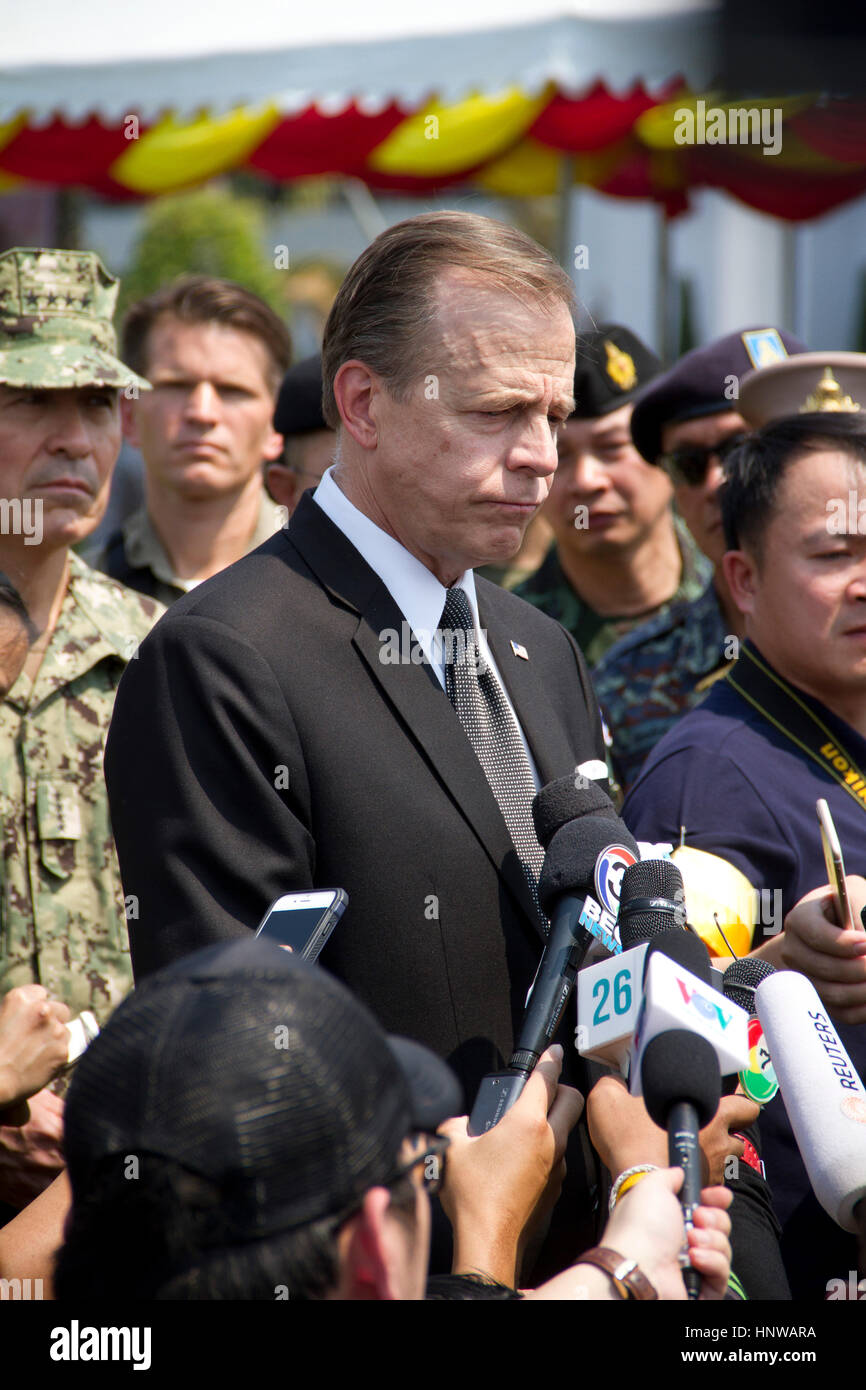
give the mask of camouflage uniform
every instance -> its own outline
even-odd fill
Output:
[[[0,900],[0,993],[36,981],[70,1006],[73,1015],[90,1008],[102,1024],[132,984],[123,894],[111,830],[102,766],[103,750],[117,685],[126,663],[163,609],[90,569],[80,558],[70,553],[70,577],[60,614],[34,684],[23,671],[0,707],[0,815],[2,819],[2,896]]]
[[[514,589],[515,593],[561,623],[571,634],[581,649],[590,668],[595,666],[613,644],[625,634],[647,621],[647,614],[624,617],[604,617],[592,610],[578,595],[562,571],[555,545],[541,566],[531,578]],[[664,614],[674,603],[699,597],[712,571],[709,562],[697,548],[686,527],[679,519],[675,518],[676,533],[682,557],[682,571],[677,591],[652,616]]]
[[[731,639],[712,581],[695,601],[673,604],[617,641],[591,675],[613,743],[609,755],[616,778],[625,791],[633,783],[647,754],[682,714],[701,702],[714,680],[723,675],[737,655],[737,643]]]
[[[107,542],[104,549],[95,554],[85,553],[90,564],[128,586],[152,597],[167,606],[195,586],[194,582],[179,578],[174,572],[169,559],[145,507],[141,507],[128,518],[122,527]],[[288,521],[286,508],[273,502],[263,490],[257,523],[249,544],[247,553],[262,544]]]
[[[90,1008],[102,1023],[132,984],[124,904],[102,770],[103,747],[119,679],[126,664],[162,610],[161,606],[96,573],[70,551],[68,582],[58,617],[34,682],[23,669],[0,707],[0,844],[2,848],[2,887],[0,891],[0,994],[25,983],[39,982],[76,1012]],[[112,319],[118,284],[93,253],[15,248],[0,255],[0,385],[49,390],[104,386],[136,393],[151,387],[117,359]]]

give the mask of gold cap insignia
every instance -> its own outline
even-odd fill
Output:
[[[815,391],[808,396],[799,408],[799,413],[838,411],[836,412],[859,412],[861,408],[860,404],[853,401],[851,395],[843,395],[841,387],[835,378],[830,367],[826,367]]]
[[[604,340],[604,347],[607,355],[606,372],[613,382],[623,391],[627,391],[633,388],[637,382],[637,374],[632,357],[609,340]]]

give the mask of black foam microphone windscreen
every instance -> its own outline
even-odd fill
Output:
[[[563,894],[577,892],[584,896],[594,892],[595,870],[598,859],[607,849],[618,845],[637,856],[638,852],[637,844],[617,816],[615,825],[610,818],[592,816],[569,820],[555,833],[547,848],[538,887],[539,900],[547,916],[555,900]]]
[[[712,1046],[700,1035],[684,1029],[672,1029],[659,1034],[648,1043],[642,1057],[641,1080],[644,1102],[651,1119],[662,1128],[666,1128],[670,1112],[674,1106],[684,1103],[692,1105],[697,1112],[701,1129],[708,1124],[717,1111],[721,1094],[719,1064]]]
[[[649,941],[648,948],[644,963],[644,976],[646,974],[652,954],[658,952],[673,960],[676,964],[689,971],[710,987],[712,982],[710,961],[706,947],[699,937],[689,932],[674,928],[658,934]]]
[[[548,784],[539,790],[533,800],[532,813],[537,837],[541,845],[547,849],[556,832],[570,821],[588,816],[620,819],[609,796],[594,782],[576,786],[574,775],[568,775]]]

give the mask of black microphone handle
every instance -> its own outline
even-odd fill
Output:
[[[685,1221],[687,1225],[693,1224],[693,1211],[699,1205],[702,1184],[701,1171],[701,1155],[699,1139],[699,1117],[696,1107],[687,1101],[680,1101],[673,1105],[668,1116],[668,1149],[670,1166],[681,1167],[684,1171],[684,1182],[679,1195]],[[689,1300],[697,1300],[701,1286],[701,1275],[691,1265],[683,1268],[683,1278]]]
[[[540,1055],[551,1043],[571,994],[576,974],[594,939],[591,932],[578,924],[584,906],[585,898],[568,895],[561,898],[557,903],[528,1008],[515,1050],[510,1059],[509,1068],[528,1074],[533,1070]]]

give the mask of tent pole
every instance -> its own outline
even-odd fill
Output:
[[[346,202],[351,212],[368,242],[372,242],[379,234],[387,228],[388,223],[369,188],[360,179],[341,179],[340,187]]]
[[[658,354],[664,364],[669,365],[673,359],[677,346],[673,341],[670,287],[670,250],[668,220],[664,206],[660,206],[657,243],[656,278],[656,334]]]
[[[572,228],[571,224],[572,198],[576,162],[574,156],[566,154],[561,157],[559,169],[558,212],[556,242],[557,257],[561,266],[570,274],[572,270]]]

